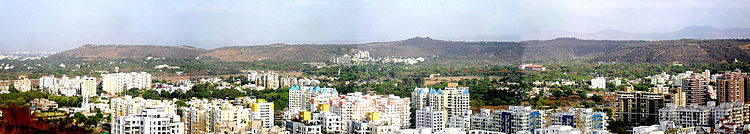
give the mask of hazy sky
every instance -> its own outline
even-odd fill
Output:
[[[416,36],[449,37],[484,35],[506,35],[530,33],[544,31],[565,31],[586,33],[609,29],[638,33],[662,33],[675,31],[690,25],[707,25],[718,28],[750,27],[750,0],[731,0],[627,0],[623,1],[597,0],[544,0],[496,1],[482,0],[474,1],[454,0],[448,1],[436,0],[414,1],[402,0],[332,1],[299,0],[239,1],[201,0],[170,1],[166,0],[142,1],[137,0],[71,1],[0,0],[0,52],[19,51],[60,51],[77,47],[86,44],[132,44],[187,45],[205,48],[213,48],[231,45],[251,45],[275,43],[345,43],[401,40]]]

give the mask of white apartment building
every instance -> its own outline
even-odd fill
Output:
[[[96,92],[97,90],[97,81],[95,77],[90,77],[84,76],[82,79],[81,88],[81,92],[82,96],[97,96]]]
[[[13,81],[14,86],[18,91],[22,92],[26,92],[31,90],[32,89],[32,85],[30,80],[25,76],[19,76],[18,79]]]
[[[185,127],[183,122],[180,119],[179,115],[175,114],[175,111],[171,111],[170,108],[158,107],[152,107],[150,106],[148,107],[141,108],[137,114],[121,116],[115,119],[112,128],[112,133],[115,134],[178,134],[185,133],[184,131]]]
[[[412,106],[418,110],[424,109],[426,107],[431,107],[438,110],[444,110],[446,115],[444,120],[449,120],[453,118],[457,119],[456,121],[463,121],[458,119],[469,119],[469,113],[467,116],[466,111],[470,111],[470,96],[468,87],[446,87],[444,90],[442,89],[416,88],[411,94],[411,98],[414,102]],[[454,122],[452,123],[465,124],[464,130],[468,130],[469,128],[468,122]]]
[[[300,111],[296,113],[290,113],[289,117],[290,116],[294,116],[291,119],[287,119],[284,124],[288,131],[295,133],[321,133],[325,132],[330,133],[342,133],[346,132],[344,126],[346,125],[342,121],[340,116],[333,113],[329,112],[329,106],[326,104],[322,104],[320,110],[316,112],[304,111]],[[319,125],[320,129],[317,129]]]
[[[323,128],[319,123],[319,121],[315,121],[312,120],[305,122],[298,122],[286,121],[284,122],[284,126],[285,130],[289,132],[291,134],[323,134]]]
[[[649,77],[651,78],[651,82],[649,82],[653,85],[664,85],[669,84],[670,80],[669,82],[671,76],[665,72],[660,73],[662,74],[657,74],[653,76]]]
[[[259,99],[254,102],[249,103],[251,104],[250,119],[254,121],[261,121],[262,123],[262,128],[270,128],[274,126],[274,107],[273,102],[267,102],[263,99]]]
[[[539,129],[536,131],[534,131],[534,134],[582,134],[582,132],[578,129],[574,128],[570,126],[564,125],[553,125],[548,127]]]
[[[722,103],[715,107],[711,108],[711,114],[713,119],[714,128],[718,128],[725,124],[742,124],[750,121],[750,113],[747,111],[750,110],[750,105],[745,104],[742,102],[725,102],[727,103]]]
[[[188,103],[189,107],[182,107],[183,115],[186,117],[182,118],[186,121],[186,132],[191,134],[212,133],[230,133],[234,134],[258,132],[265,128],[270,128],[274,126],[273,111],[274,111],[272,102],[266,102],[265,100],[246,97],[242,97],[235,100],[230,100],[214,99],[216,100],[198,99],[194,98]]]
[[[512,106],[507,109],[493,112],[493,118],[497,124],[497,131],[501,132],[510,133],[533,132],[536,130],[534,129],[542,128],[546,124],[546,120],[544,120],[545,112],[541,110],[535,110],[528,106]]]
[[[341,116],[343,122],[346,122],[360,120],[364,120],[368,114],[377,113],[379,114],[379,121],[390,126],[398,128],[406,128],[410,126],[410,100],[407,98],[402,98],[393,95],[383,96],[364,95],[360,92],[356,92],[341,96],[339,97],[331,98],[331,106],[330,108],[331,112]]]
[[[56,85],[57,85],[57,78],[54,77],[54,75],[49,75],[49,74],[44,76],[39,79],[39,88],[42,89],[54,90]]]
[[[607,121],[609,116],[606,115],[606,113],[593,111],[591,108],[570,108],[566,111],[562,112],[551,113],[550,120],[550,125],[566,125],[581,130],[583,134],[600,134],[607,131],[607,126],[609,125]]]
[[[318,80],[304,78],[299,78],[299,79],[296,77],[288,75],[287,75],[280,78],[280,87],[287,87],[300,86],[307,87],[318,86],[320,83],[320,81]]]
[[[212,119],[210,127],[213,127],[212,130],[216,130],[216,132],[224,132],[228,133],[230,132],[235,134],[240,133],[247,130],[246,126],[249,126],[249,124],[252,120],[250,118],[250,110],[242,106],[232,105],[229,101],[225,100],[214,100],[214,104],[211,109],[210,115],[214,117],[209,118]]]
[[[665,131],[661,129],[661,126],[657,124],[658,125],[644,126],[640,126],[632,128],[632,130],[633,134],[664,134],[665,132]]]
[[[212,103],[205,99],[195,99],[195,98],[188,103],[189,107],[181,107],[183,113],[183,117],[182,117],[186,124],[186,128],[185,132],[191,134],[197,134],[214,132],[217,123],[213,123],[214,119],[212,112]]]
[[[424,128],[428,128],[432,129],[432,132],[436,132],[441,131],[446,127],[445,115],[445,111],[436,109],[431,107],[427,107],[421,110],[416,110],[415,118],[415,125],[417,129]]]
[[[316,104],[324,103],[319,101],[329,100],[329,98],[334,98],[339,96],[338,91],[334,88],[330,88],[324,87],[322,88],[318,86],[314,87],[308,87],[292,86],[289,90],[289,103],[288,105],[289,109],[301,110],[310,111],[315,111],[315,107],[318,105],[313,104],[313,101],[310,101],[314,98],[318,98]],[[291,112],[297,112],[296,110]]]
[[[103,74],[102,76],[103,88],[107,93],[112,94],[117,94],[132,88],[145,89],[150,88],[152,83],[151,82],[151,74],[144,72],[131,72],[129,73],[123,73]]]
[[[547,121],[545,119],[546,114],[545,111],[533,109],[528,106],[510,106],[508,109],[492,111],[488,109],[481,109],[479,113],[476,114],[471,117],[471,130],[481,130],[495,132],[511,133],[534,132],[538,129],[545,127]]]
[[[264,87],[259,89],[276,89],[280,88],[280,85],[279,76],[277,73],[269,71],[268,72],[260,71],[251,71],[248,75],[248,79],[252,85],[253,84],[254,84],[258,86]]]
[[[463,115],[457,116],[449,117],[446,123],[446,128],[457,128],[461,131],[466,131],[470,130],[471,126],[471,119],[472,111],[470,110],[468,110],[463,112]]]
[[[595,89],[606,89],[606,79],[603,77],[598,77],[594,79],[591,79],[591,84],[590,88]]]
[[[116,123],[120,116],[124,116],[133,115],[137,114],[147,107],[160,107],[173,114],[177,111],[173,101],[167,100],[153,100],[145,99],[140,97],[124,96],[125,97],[113,98],[110,99],[110,108],[112,111],[112,124]]]
[[[68,96],[69,97],[76,96],[78,94],[77,89],[60,89],[58,90],[60,95]]]
[[[314,114],[315,117],[317,117],[317,120],[321,120],[322,126],[322,128],[326,130],[327,132],[336,133],[343,133],[344,131],[344,127],[343,129],[344,124],[342,121],[341,116],[339,116],[334,113],[332,113],[328,111],[323,111],[317,114]]]
[[[711,128],[718,129],[723,126],[732,126],[736,124],[742,124],[746,122],[750,119],[750,113],[747,112],[750,110],[750,105],[739,102],[730,102],[722,103],[717,106],[712,100],[705,105],[692,104],[685,107],[679,107],[673,104],[667,104],[667,107],[660,109],[660,122],[673,122],[679,128],[697,127],[698,128]]]
[[[674,104],[670,103],[664,108],[659,109],[659,121],[662,122],[671,121],[678,125],[682,128],[693,127],[711,127],[714,122],[711,121],[711,111],[716,103],[710,102],[706,105],[691,104],[685,107],[678,107]]]
[[[693,74],[693,71],[687,71],[684,73],[680,73],[676,75],[672,76],[670,80],[672,81],[672,86],[676,87],[681,86],[682,86],[682,79],[690,77],[691,74]]]

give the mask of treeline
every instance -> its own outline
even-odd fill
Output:
[[[171,99],[176,98],[181,100],[177,102],[180,105],[185,106],[185,102],[189,101],[191,98],[206,99],[228,99],[230,100],[245,96],[254,96],[259,99],[263,99],[274,103],[274,108],[276,111],[280,111],[284,109],[288,106],[288,88],[284,88],[273,90],[270,89],[257,91],[258,90],[227,88],[219,89],[219,86],[215,84],[205,83],[200,83],[195,85],[189,90],[185,92],[179,91],[167,92],[169,91],[159,91],[151,89],[143,90],[135,88],[128,90],[123,94],[133,96],[139,96],[145,99]]]
[[[5,94],[0,94],[0,105],[5,106],[10,104],[21,105],[28,105],[31,100],[39,98],[43,98],[48,99],[57,103],[59,107],[78,107],[81,105],[82,99],[80,96],[66,97],[68,96],[60,96],[33,90],[25,92],[19,92],[16,90],[9,90],[12,92]]]

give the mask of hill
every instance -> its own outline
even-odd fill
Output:
[[[552,59],[557,60],[564,60],[578,58],[586,58],[598,55],[607,53],[617,48],[629,44],[645,42],[643,41],[622,41],[600,40],[583,40],[572,38],[558,38],[558,39],[539,41],[528,41],[522,42],[525,48],[522,56],[524,60],[548,60]]]
[[[198,56],[206,51],[205,49],[195,48],[187,46],[167,46],[145,45],[95,45],[89,44],[74,49],[65,51],[53,55],[50,57],[65,57],[88,58],[114,59],[121,58],[144,58],[150,56],[154,57],[167,58],[194,58]]]
[[[591,33],[581,33],[562,31],[554,31],[531,33],[520,36],[524,40],[544,40],[565,37],[571,37],[587,39],[591,39],[622,40],[668,40],[691,39],[727,39],[750,38],[750,29],[746,28],[736,28],[720,29],[709,26],[688,26],[676,31],[665,33],[632,33],[616,30],[609,29]]]
[[[654,63],[675,62],[731,62],[735,60],[746,62],[750,61],[750,40],[746,39],[739,40],[725,39],[706,40],[684,39],[682,40],[656,41],[639,43],[623,46],[605,54],[592,58],[593,61],[604,61],[608,62],[612,61],[617,62],[630,62],[635,63],[650,62]]]
[[[200,57],[225,61],[253,61],[266,59],[280,61],[326,61],[332,56],[355,53],[357,51],[369,51],[372,57],[398,56],[405,57],[438,57],[442,61],[449,63],[464,63],[469,62],[485,64],[499,64],[516,63],[528,60],[560,60],[583,59],[594,61],[637,62],[721,62],[737,60],[745,62],[750,60],[750,40],[730,39],[696,40],[692,39],[657,41],[624,41],[602,40],[584,40],[572,38],[561,38],[550,40],[540,40],[516,42],[474,42],[437,40],[426,37],[417,37],[405,40],[388,42],[380,42],[361,44],[338,44],[316,45],[312,44],[296,45],[280,44],[249,46],[238,46],[224,47],[208,50],[183,46],[124,45],[87,45],[53,55],[52,57],[72,57],[112,59],[119,58],[142,58],[147,56],[170,58],[189,58]]]
[[[324,61],[329,59],[329,57],[336,55],[340,55],[348,53],[356,52],[352,45],[298,45],[276,44],[271,45],[247,46],[238,46],[224,47],[211,50],[200,56],[227,61],[248,61],[269,59],[273,60],[288,61]]]
[[[621,45],[638,42],[641,41],[609,41],[583,40],[568,38],[543,41],[509,42],[476,42],[454,41],[435,40],[428,37],[417,37],[406,40],[389,42],[381,42],[362,44],[336,45],[287,45],[283,44],[256,46],[241,46],[225,47],[212,50],[201,56],[228,61],[247,61],[267,59],[286,61],[326,61],[331,56],[347,54],[352,54],[357,51],[369,51],[372,57],[400,56],[403,57],[429,57],[436,56],[448,61],[479,61],[483,63],[497,64],[498,63],[513,63],[522,60],[548,60],[550,59],[561,60],[571,59],[577,57],[587,57],[607,52],[613,50]]]

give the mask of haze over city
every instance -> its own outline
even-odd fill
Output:
[[[185,45],[208,49],[227,46],[262,45],[276,43],[299,44],[339,44],[402,40],[418,36],[447,40],[484,41],[516,41],[536,39],[549,39],[569,36],[594,39],[643,39],[652,40],[686,38],[682,36],[631,35],[620,38],[598,35],[579,35],[600,32],[617,32],[659,34],[674,32],[690,26],[709,27],[719,29],[748,28],[750,23],[750,1],[721,0],[717,1],[685,0],[665,0],[661,1],[641,0],[632,1],[564,0],[476,1],[321,1],[311,0],[275,1],[83,1],[19,1],[1,0],[0,5],[0,28],[0,54],[15,51],[62,51],[88,44],[163,45]],[[745,37],[745,33],[737,37]]]
[[[750,41],[750,0],[637,0],[625,1],[603,0],[465,0],[455,1],[433,0],[283,0],[211,1],[189,0],[18,1],[0,0],[0,134],[89,134],[432,134],[750,134]]]

